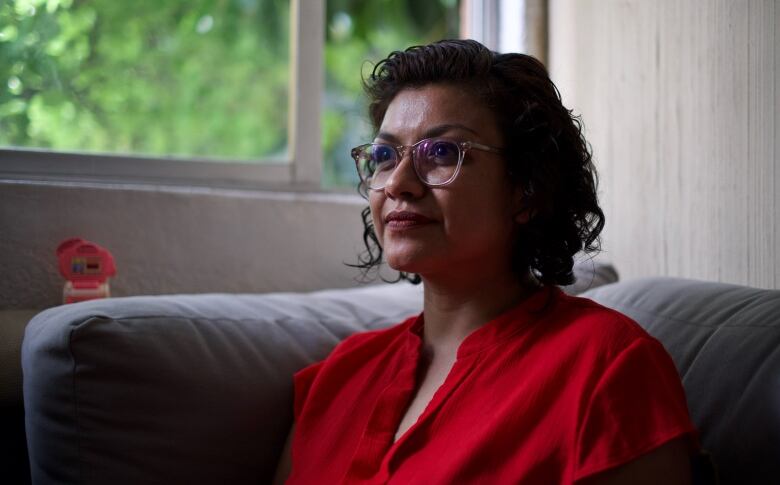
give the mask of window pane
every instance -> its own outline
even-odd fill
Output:
[[[7,0],[0,3],[0,145],[76,151],[241,160],[278,159],[286,157],[289,71],[289,0],[89,0]]]
[[[374,63],[384,58],[393,50],[402,50],[411,45],[427,43],[444,38],[458,38],[459,23],[457,0],[433,0],[424,2],[415,0],[367,0],[358,2],[347,0],[329,0],[327,4],[325,60],[326,72],[326,86],[323,116],[323,149],[324,153],[323,182],[324,187],[344,187],[357,185],[358,179],[354,164],[349,154],[351,147],[370,141],[373,135],[366,111],[367,107],[364,98],[361,82],[361,68],[363,74],[370,73]]]

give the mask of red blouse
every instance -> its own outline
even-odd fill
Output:
[[[662,345],[626,316],[583,298],[568,296],[556,287],[548,287],[473,332],[461,343],[452,369],[416,423],[394,443],[394,435],[413,395],[424,324],[422,315],[387,329],[357,334],[345,339],[326,359],[295,374],[295,432],[292,445],[292,470],[287,484],[335,484],[350,483],[437,484],[500,483],[549,484],[568,483],[626,463],[675,438],[688,434],[695,444],[695,430],[689,418],[684,392],[676,368]]]

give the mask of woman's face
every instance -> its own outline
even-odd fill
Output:
[[[516,216],[521,212],[520,198],[505,176],[505,161],[500,154],[472,149],[466,153],[460,173],[450,184],[440,187],[429,187],[421,183],[414,170],[409,149],[394,171],[382,190],[369,190],[369,201],[375,230],[389,265],[396,270],[420,274],[424,278],[461,276],[475,278],[497,272],[511,272],[510,263],[511,239]],[[375,141],[399,145],[411,145],[424,138],[443,137],[457,141],[470,141],[496,147],[504,146],[494,115],[471,92],[449,85],[434,84],[399,92],[389,105]],[[404,219],[404,212],[421,216]]]

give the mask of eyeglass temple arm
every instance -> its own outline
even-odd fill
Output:
[[[503,153],[503,150],[499,148],[485,145],[479,143],[473,142],[464,142],[465,147],[477,149],[479,150],[492,152],[497,153]]]

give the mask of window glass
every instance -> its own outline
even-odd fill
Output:
[[[286,158],[287,148],[289,69],[289,0],[89,0],[7,0],[0,2],[0,146],[45,148],[60,151],[101,152],[154,156],[168,156],[253,161]]]
[[[326,13],[325,84],[323,119],[323,186],[328,187],[344,187],[355,186],[358,181],[354,163],[349,154],[351,147],[370,141],[373,135],[366,111],[366,107],[361,82],[361,69],[364,76],[370,73],[374,63],[384,58],[393,50],[401,50],[411,45],[427,43],[444,38],[458,38],[459,23],[457,0],[433,0],[429,1],[407,0],[328,0]]]

